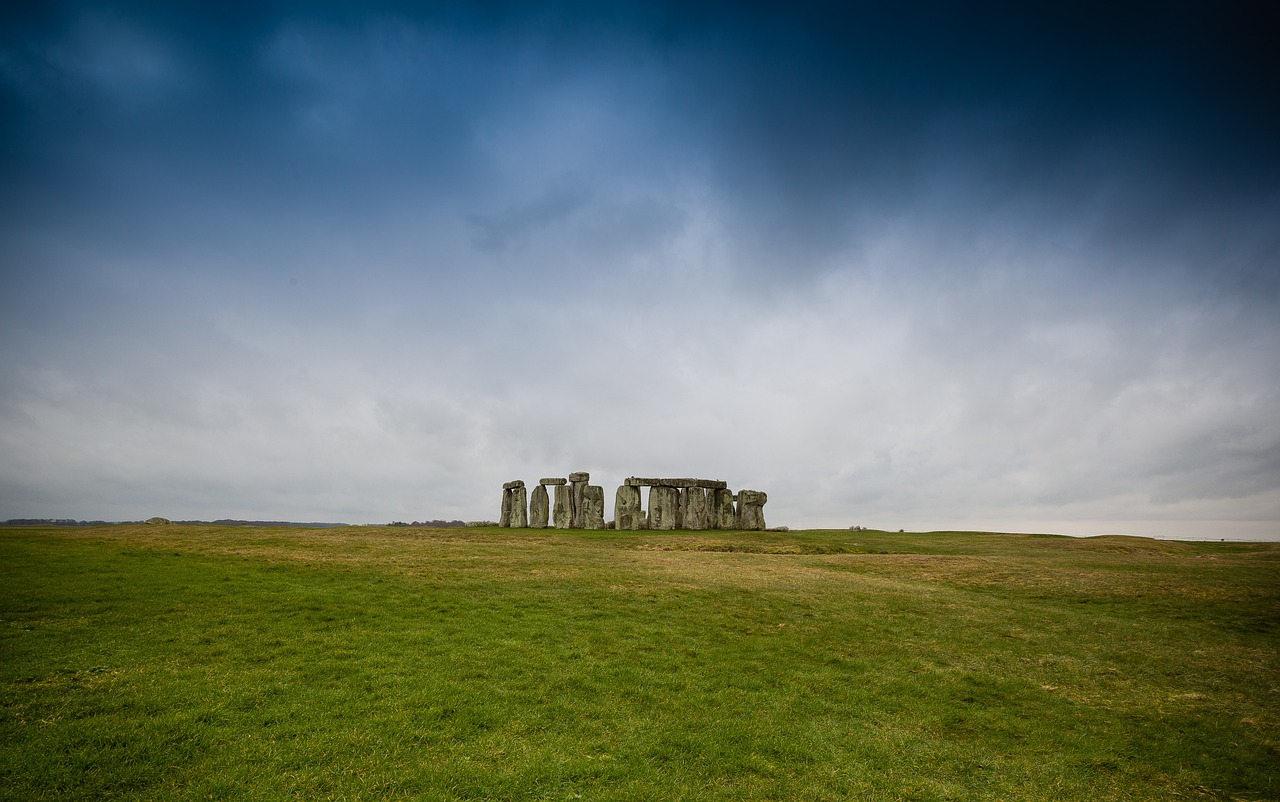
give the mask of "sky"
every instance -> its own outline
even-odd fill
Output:
[[[768,492],[769,525],[1280,539],[1280,56],[1272,40],[1280,12],[1264,3],[947,3],[533,2],[504,3],[17,3],[0,14],[0,517],[232,519],[362,522],[498,519],[502,483],[589,471],[612,512],[614,490],[626,476],[695,476]]]

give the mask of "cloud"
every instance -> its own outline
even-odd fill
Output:
[[[629,474],[699,474],[770,492],[770,522],[804,525],[1193,528],[1193,521],[1237,521],[1234,531],[1273,534],[1280,519],[1277,415],[1279,216],[1272,115],[1258,109],[1271,84],[1251,69],[1273,57],[1228,20],[1203,29],[1177,16],[1089,10],[1050,15],[1025,9],[779,10],[708,3],[691,6],[439,5],[427,9],[267,6],[215,18],[201,12],[74,4],[15,17],[0,40],[0,104],[13,125],[0,134],[0,163],[13,178],[0,193],[0,255],[4,268],[0,409],[7,463],[0,467],[0,515],[332,519],[492,518],[500,482],[588,470],[608,488]]]

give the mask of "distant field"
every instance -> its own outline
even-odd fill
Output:
[[[635,533],[369,527],[321,529],[122,525],[92,528],[0,530],[0,797],[15,800],[181,799],[914,800],[1280,800],[1280,545],[964,533],[894,534],[868,531]]]

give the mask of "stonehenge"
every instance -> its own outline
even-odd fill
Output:
[[[619,530],[729,529],[766,530],[763,508],[768,495],[762,491],[744,489],[735,494],[724,481],[693,478],[651,478],[627,477],[616,491],[613,527]],[[542,478],[527,502],[523,479],[503,484],[500,526],[569,529],[605,529],[603,486],[589,484],[589,472],[572,472],[566,478]],[[649,487],[647,513],[642,502],[642,490]],[[554,487],[554,500],[548,498],[547,486]]]

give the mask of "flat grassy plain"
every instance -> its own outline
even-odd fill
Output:
[[[358,527],[323,530],[122,525],[80,529],[0,529],[0,797],[17,800],[182,799],[667,800],[1063,800],[1280,800],[1280,544],[1202,543],[975,533],[793,532],[606,532]]]

